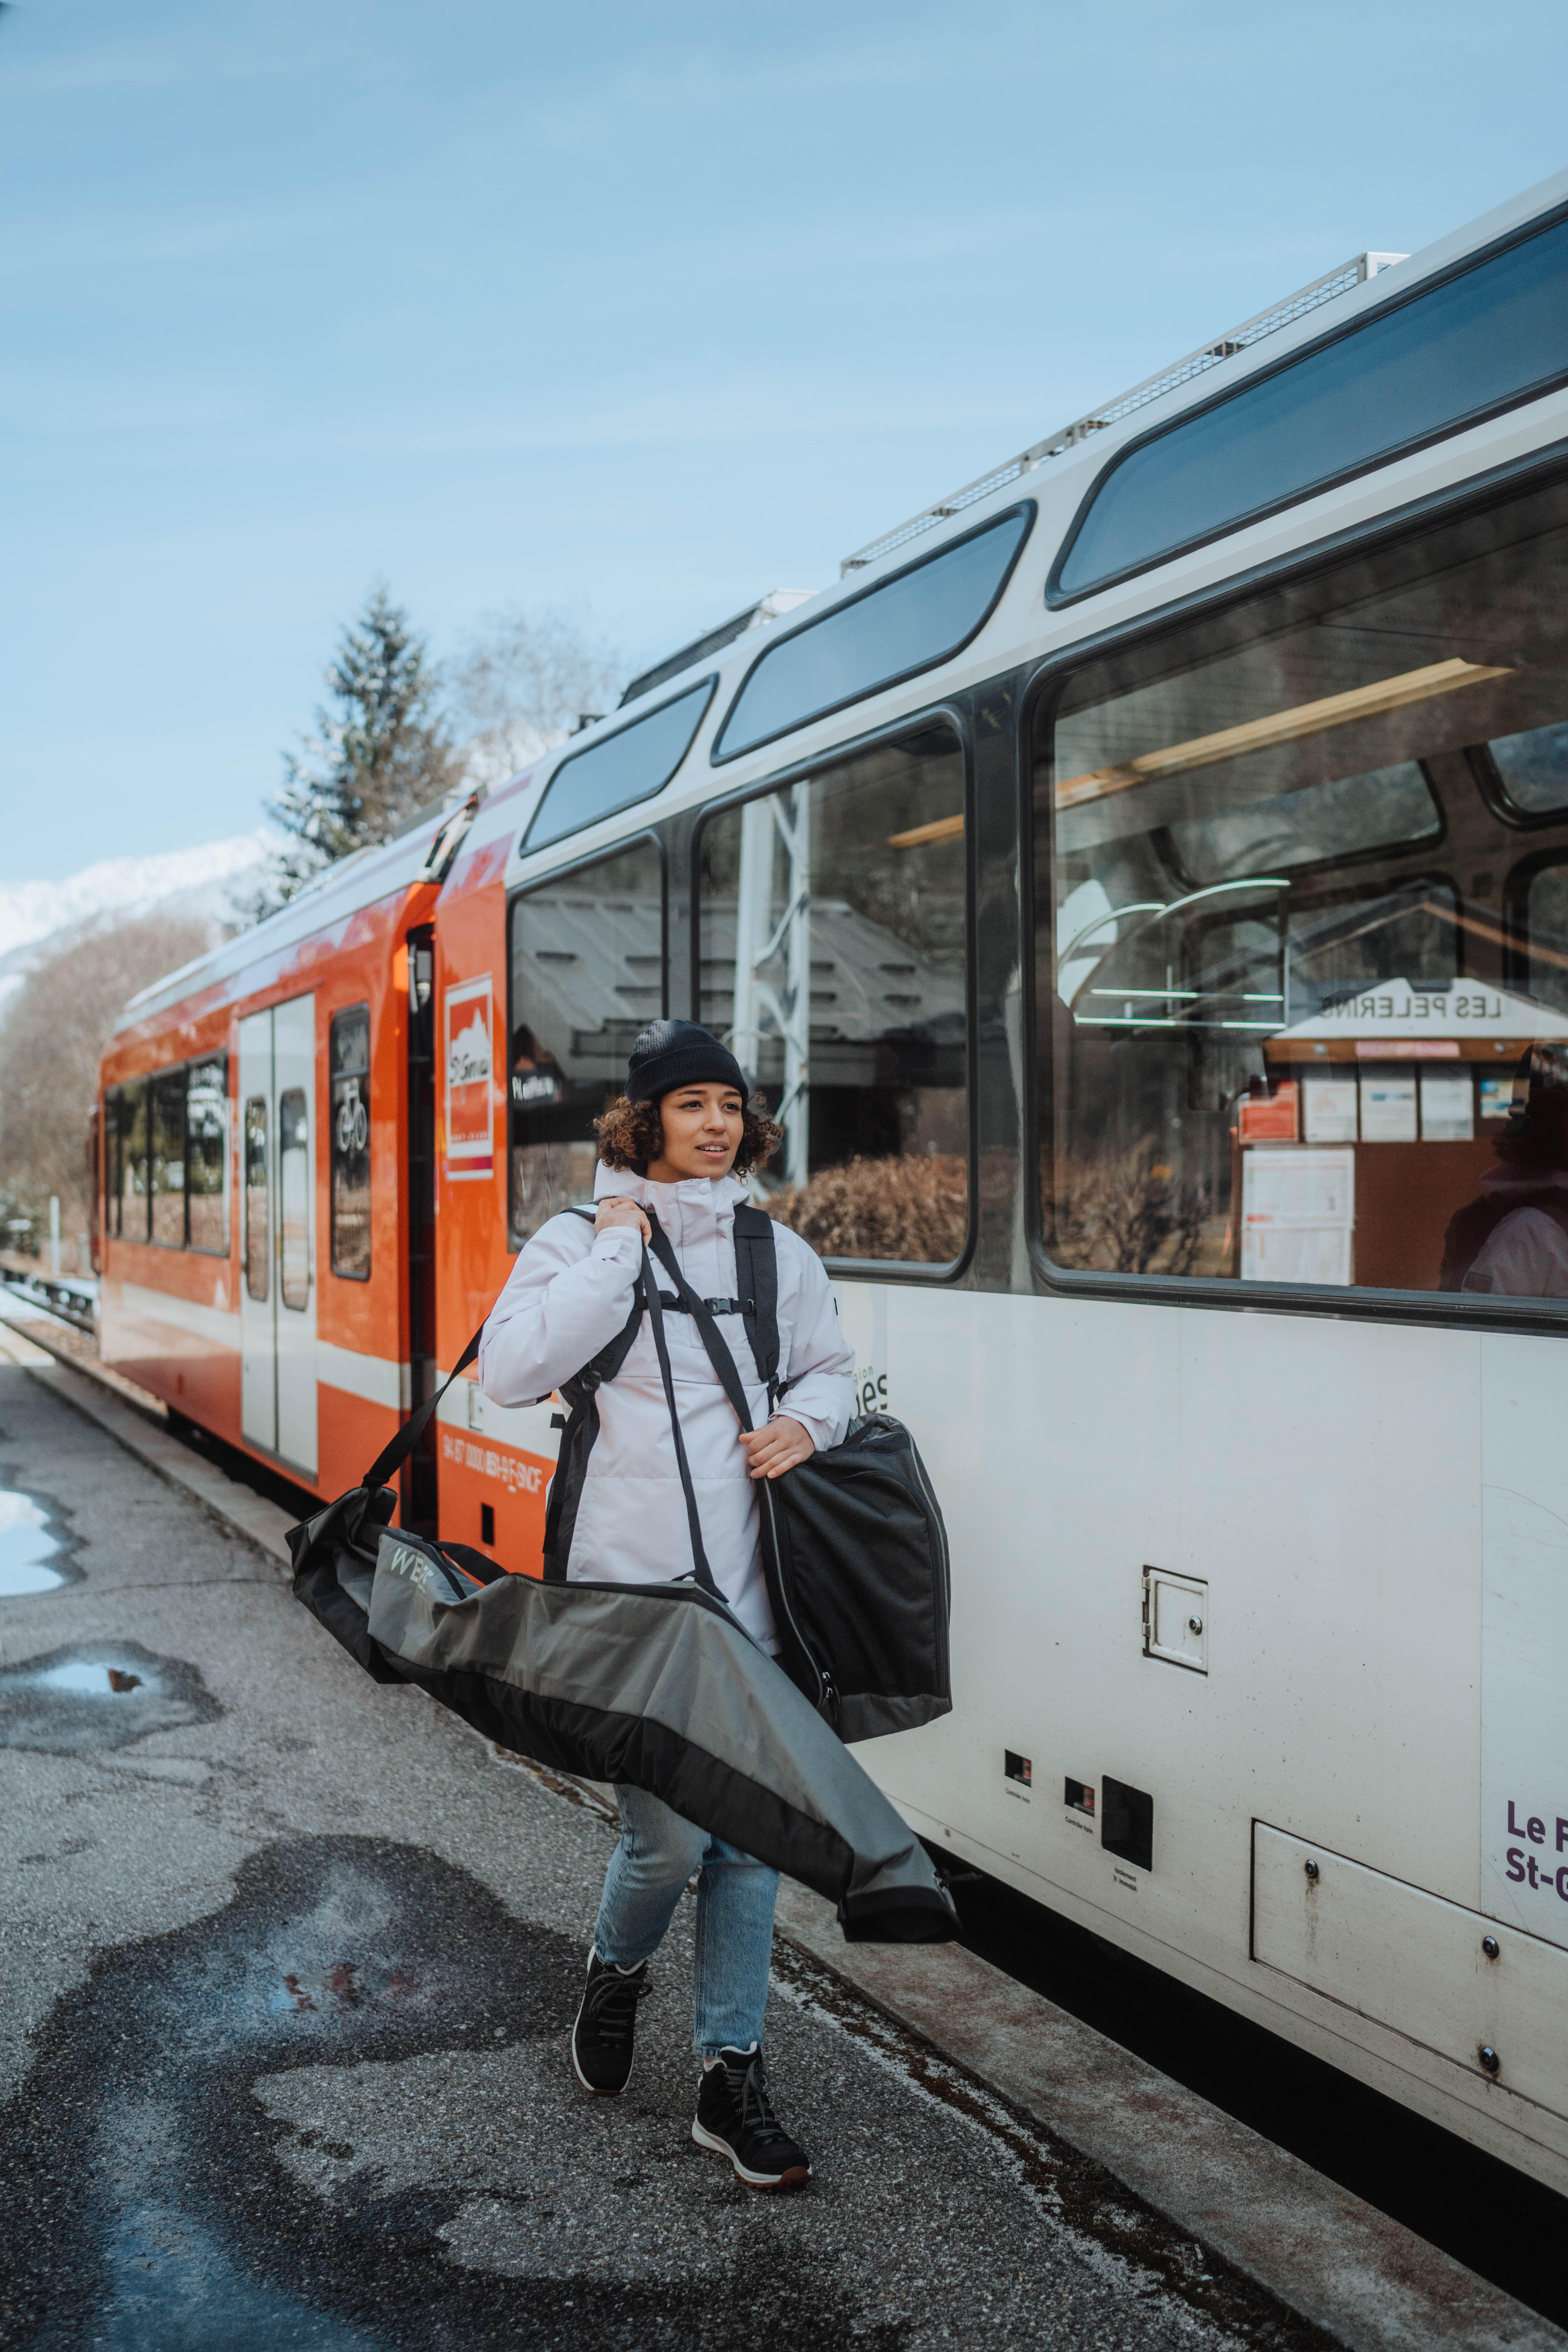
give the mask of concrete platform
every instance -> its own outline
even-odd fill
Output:
[[[1219,2345],[1563,2347],[1568,2336],[1076,2020],[955,1947],[912,1952],[844,1946],[826,1906],[793,1887],[782,1899],[770,2040],[781,2108],[815,2154],[814,2189],[787,2202],[753,2198],[689,2145],[689,1903],[659,1962],[634,2089],[619,2103],[584,2101],[567,2073],[563,2046],[611,1830],[601,1794],[504,1759],[416,1694],[371,1685],[291,1602],[278,1570],[285,1515],[217,1473],[127,1401],[0,1328],[0,1471],[53,1507],[70,1582],[0,1602],[0,1845],[8,1861],[0,1953],[0,2156],[12,2181],[0,2344],[139,2347],[520,2344],[654,2346]],[[112,1665],[132,1689],[70,1690]]]

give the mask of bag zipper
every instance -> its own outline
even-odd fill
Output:
[[[773,1558],[778,1566],[778,1588],[791,1631],[801,1652],[816,1676],[819,1686],[818,1707],[826,1706],[830,1722],[837,1727],[839,1715],[839,1696],[830,1677],[821,1666],[800,1628],[795,1615],[788,1589],[788,1580],[778,1539],[774,1501],[767,1481],[763,1481],[763,1497],[769,1517]]]
[[[942,1568],[943,1605],[939,1618],[939,1633],[944,1681],[951,1686],[951,1662],[949,1653],[949,1622],[951,1612],[951,1568],[950,1552],[943,1522],[917,1449],[911,1445],[911,1456],[922,1494],[929,1505],[928,1522],[936,1533]]]

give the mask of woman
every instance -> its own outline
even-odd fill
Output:
[[[619,1335],[629,1318],[653,1213],[699,1297],[732,1303],[738,1288],[732,1223],[746,1174],[775,1150],[781,1132],[749,1098],[740,1065],[710,1032],[686,1021],[657,1021],[641,1033],[630,1057],[626,1092],[600,1118],[595,1223],[570,1213],[552,1218],[525,1246],[484,1329],[479,1372],[484,1392],[504,1406],[541,1401]],[[631,2076],[637,2005],[647,1990],[647,1970],[692,1872],[697,1869],[695,2042],[703,2065],[692,2138],[730,2158],[740,2179],[757,2189],[797,2188],[810,2177],[809,2160],[772,2114],[761,2053],[777,1875],[641,1790],[617,1786],[622,1833],[607,1872],[571,2050],[576,2078],[592,2094],[616,2095]],[[665,1324],[676,1398],[710,1568],[734,1617],[767,1652],[778,1650],[760,1558],[754,1486],[844,1439],[852,1410],[853,1352],[844,1344],[826,1271],[807,1243],[775,1226],[781,1383],[787,1382],[787,1409],[771,1414],[738,1310],[719,1315],[755,1426],[742,1433],[689,1315],[669,1314]],[[645,1319],[619,1373],[597,1391],[600,1433],[590,1454],[572,1536],[568,1574],[577,1580],[662,1583],[692,1573],[691,1537],[653,1337]]]

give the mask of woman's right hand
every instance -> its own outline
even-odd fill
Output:
[[[626,1198],[616,1196],[604,1196],[596,1203],[595,1234],[621,1226],[632,1227],[639,1232],[642,1242],[646,1244],[651,1241],[651,1229],[646,1214],[637,1203]]]

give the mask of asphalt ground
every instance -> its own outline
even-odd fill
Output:
[[[779,1944],[767,2043],[779,2110],[813,2152],[815,2182],[795,2198],[760,2197],[691,2143],[690,1899],[656,1963],[632,2087],[618,2102],[589,2100],[571,2077],[565,2047],[611,1832],[601,1816],[497,1753],[418,1693],[373,1685],[295,1604],[276,1568],[21,1370],[0,1366],[0,1532],[18,1527],[62,1582],[0,1600],[0,2343],[47,2352],[269,2352],[491,2346],[832,2352],[834,2347],[1302,2346],[1325,2340],[1220,2266],[888,2020],[794,1945]]]

